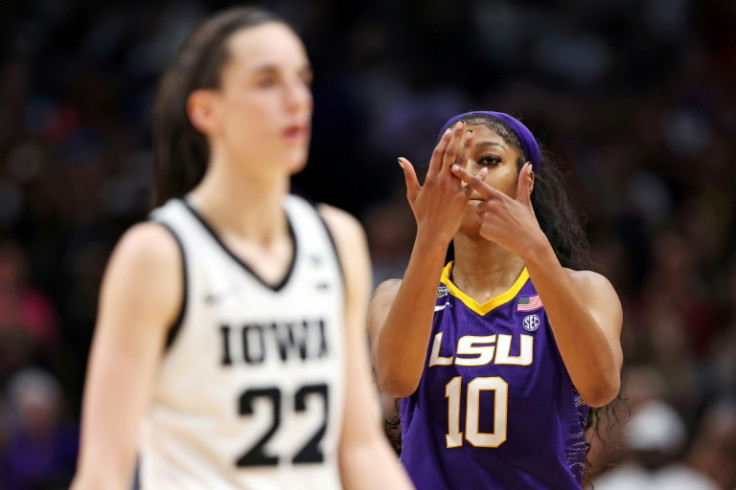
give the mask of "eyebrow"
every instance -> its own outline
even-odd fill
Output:
[[[508,149],[503,144],[491,141],[480,141],[476,143],[476,146],[484,147],[487,146],[496,146],[501,148],[505,150]]]
[[[251,73],[273,72],[277,72],[281,69],[278,65],[270,63],[264,63],[256,66],[251,69]],[[311,64],[306,64],[300,67],[296,70],[301,74],[306,73],[312,73],[313,71]]]

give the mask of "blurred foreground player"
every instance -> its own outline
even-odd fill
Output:
[[[259,9],[239,8],[213,15],[192,31],[162,79],[154,114],[157,204],[150,221],[132,227],[121,240],[113,254],[103,282],[83,406],[82,448],[73,490],[129,489],[137,452],[141,462],[141,482],[143,489],[264,489],[409,488],[410,483],[383,436],[375,412],[364,329],[370,284],[370,269],[364,235],[357,221],[339,209],[312,205],[289,193],[289,177],[303,168],[307,158],[312,108],[310,65],[301,40],[289,26],[273,14]]]

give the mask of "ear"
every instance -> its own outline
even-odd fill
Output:
[[[535,175],[533,171],[534,170],[530,170],[527,177],[528,177],[528,192],[530,197],[532,193],[534,188],[535,179]]]
[[[216,94],[211,90],[203,89],[199,89],[192,92],[187,99],[187,105],[186,107],[189,118],[194,128],[206,135],[212,133],[217,127],[218,121],[216,107]]]
[[[527,162],[522,167],[518,176],[516,200],[532,208],[531,199],[531,195],[534,184],[534,176],[531,163]]]

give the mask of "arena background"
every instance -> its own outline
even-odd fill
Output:
[[[657,451],[667,461],[683,462],[714,479],[722,489],[736,488],[736,200],[736,3],[732,0],[572,0],[548,1],[432,0],[356,2],[287,0],[261,3],[289,18],[303,35],[315,69],[313,140],[308,168],[293,180],[295,192],[345,208],[359,217],[367,228],[377,281],[401,274],[413,239],[414,225],[396,158],[401,155],[425,167],[438,129],[451,114],[478,108],[504,111],[519,116],[561,161],[574,200],[586,219],[598,270],[611,279],[624,302],[624,399],[601,426],[592,446],[593,476],[616,464],[653,464],[642,457]],[[126,228],[147,215],[151,185],[151,106],[159,74],[187,30],[203,16],[233,2],[176,1],[2,0],[0,8],[0,489],[64,489],[73,471],[84,370],[95,318],[98,284],[112,246]]]

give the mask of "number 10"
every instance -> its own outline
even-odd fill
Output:
[[[497,447],[506,441],[507,433],[508,391],[508,385],[501,377],[477,377],[467,384],[465,436],[469,443],[476,447]],[[463,434],[460,430],[461,390],[462,376],[457,376],[447,383],[445,390],[445,396],[448,400],[448,432],[446,436],[446,443],[448,448],[459,447],[463,445]],[[480,391],[494,391],[494,405],[493,432],[487,433],[479,432]]]

